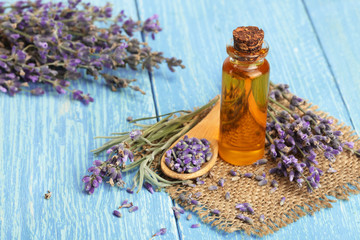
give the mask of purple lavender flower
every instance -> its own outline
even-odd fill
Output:
[[[238,214],[236,217],[236,218],[244,221],[245,220],[245,216],[242,214]]]
[[[193,195],[197,198],[201,197],[202,193],[203,192],[197,192]]]
[[[250,218],[245,216],[244,221],[249,224],[252,225],[253,224],[253,220]]]
[[[134,206],[130,208],[129,209],[128,211],[131,213],[134,212],[138,210],[138,206]]]
[[[238,174],[238,172],[233,170],[230,170],[230,174],[233,176],[237,176]]]
[[[113,215],[119,218],[123,217],[122,216],[122,215],[119,211],[115,210],[113,211]]]
[[[225,198],[226,200],[230,200],[231,197],[229,192],[226,192],[225,194]]]
[[[161,228],[159,231],[152,235],[152,237],[158,236],[161,235],[165,235],[167,230],[166,228]]]
[[[128,199],[125,199],[121,204],[121,206],[127,204],[128,203]]]
[[[262,224],[265,220],[265,217],[262,213],[262,215],[260,215],[259,220]]]
[[[210,190],[211,191],[219,189],[218,188],[218,187],[214,185],[210,186],[209,185],[208,190]]]
[[[0,91],[4,93],[8,92],[7,91],[7,89],[0,85]]]
[[[56,91],[60,94],[66,94],[66,90],[62,88],[62,87],[58,85],[58,86],[55,87]]]
[[[353,149],[354,147],[354,142],[346,142],[343,144],[347,145],[348,148]]]
[[[267,163],[267,159],[259,159],[258,161],[253,164],[254,165],[256,166],[266,164]]]
[[[280,206],[284,205],[286,198],[284,197],[282,197],[280,202]]]
[[[196,200],[193,199],[190,201],[192,205],[198,205],[200,203]]]
[[[173,211],[175,212],[176,211],[180,213],[180,214],[184,214],[185,212],[185,210],[179,207],[172,207]]]
[[[246,173],[245,172],[244,177],[251,178],[253,175],[253,173]]]
[[[220,187],[224,187],[225,179],[221,178],[218,182],[218,184]]]
[[[260,186],[263,186],[267,184],[269,182],[265,179],[264,179],[258,182],[259,187]]]
[[[196,181],[197,186],[198,185],[202,185],[206,183],[204,181],[199,179],[199,180]]]
[[[127,187],[126,191],[131,194],[135,193],[134,192],[132,189],[128,188]]]
[[[131,140],[135,141],[139,139],[142,134],[142,131],[140,130],[132,130],[129,135],[131,139]]]
[[[213,210],[212,209],[210,213],[213,215],[218,215],[216,216],[220,215],[220,211],[216,209]]]
[[[143,185],[152,195],[154,192],[153,186],[149,183],[147,182],[146,181]]]
[[[198,228],[202,225],[198,224],[193,224],[192,223],[191,228]]]
[[[207,140],[205,139],[200,140],[196,138],[188,138],[186,135],[183,140],[181,140],[171,149],[166,152],[165,161],[166,165],[172,170],[177,172],[192,173],[197,171],[201,169],[201,165],[208,161],[208,157],[211,157],[211,150]],[[203,184],[203,181],[198,179],[197,184]]]

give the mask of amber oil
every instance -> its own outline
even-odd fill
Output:
[[[222,91],[220,117],[219,155],[224,160],[234,165],[248,165],[253,163],[264,156],[266,119],[267,119],[267,102],[269,87],[269,63],[265,58],[269,49],[267,44],[264,40],[260,50],[253,54],[244,53],[235,49],[232,42],[228,45],[226,49],[229,56],[224,60],[222,71]]]

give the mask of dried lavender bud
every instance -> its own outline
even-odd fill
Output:
[[[130,122],[134,119],[133,118],[132,116],[128,116],[126,119],[126,121]]]
[[[265,179],[264,179],[258,182],[259,187],[260,186],[263,186],[267,184],[269,182]]]
[[[193,195],[197,198],[201,197],[202,193],[203,192],[197,192]]]
[[[237,176],[238,174],[238,172],[233,170],[230,170],[230,174],[233,176]]]
[[[166,228],[161,228],[159,231],[152,235],[152,238],[156,236],[163,235],[165,235],[167,230]]]
[[[282,197],[280,202],[280,206],[284,205],[286,198],[284,197]]]
[[[224,187],[225,179],[221,178],[218,182],[218,184],[220,187]]]
[[[198,205],[200,203],[198,201],[193,199],[193,200],[190,201],[192,205]]]
[[[133,130],[129,133],[129,138],[130,136],[131,140],[135,141],[139,139],[142,134],[142,131],[140,130]]]
[[[332,167],[330,163],[329,165],[329,169],[326,171],[329,173],[333,173],[337,172],[337,170],[333,168]]]
[[[120,208],[129,208],[133,207],[133,203],[131,201],[130,203],[124,204],[119,207]]]
[[[244,204],[237,204],[235,207],[235,208],[240,210],[242,212],[247,212],[247,207],[244,206]]]
[[[250,218],[245,216],[245,217],[244,221],[249,224],[252,225],[253,224],[253,220]]]
[[[176,219],[180,219],[181,215],[178,211],[175,210],[174,213]]]
[[[226,200],[230,200],[231,197],[229,192],[226,192],[225,197]]]
[[[258,161],[253,164],[254,165],[256,166],[266,164],[267,163],[267,159],[259,159]]]
[[[134,192],[132,189],[128,188],[127,187],[126,191],[131,194],[135,193]]]
[[[213,210],[212,209],[210,213],[213,215],[218,215],[216,216],[220,215],[220,211],[216,209]]]
[[[260,215],[259,220],[262,224],[265,220],[265,217],[262,213],[262,215]]]
[[[151,184],[147,182],[144,182],[143,186],[152,194],[154,193],[154,190]]]
[[[274,187],[278,187],[279,186],[278,182],[274,179],[273,181],[272,179],[271,186]]]
[[[277,187],[274,187],[270,189],[270,193],[274,193],[277,189]]]
[[[193,224],[192,223],[191,228],[198,228],[202,225],[198,224]]]
[[[161,31],[158,20],[158,15],[154,15],[143,22],[139,21],[134,21],[121,12],[116,18],[112,18],[112,8],[108,4],[102,7],[93,6],[89,3],[78,8],[80,1],[71,1],[68,5],[60,3],[43,3],[39,1],[21,1],[1,7],[2,34],[1,39],[3,52],[1,56],[0,67],[5,74],[1,77],[0,86],[0,91],[12,96],[26,88],[30,88],[29,81],[35,85],[47,85],[60,94],[71,93],[74,99],[80,101],[86,105],[94,101],[93,98],[79,90],[70,89],[70,82],[58,79],[90,79],[81,77],[85,75],[90,76],[95,80],[102,76],[111,89],[115,91],[119,88],[129,87],[136,91],[144,93],[138,86],[129,85],[136,80],[125,79],[103,73],[109,69],[114,70],[129,67],[135,71],[139,65],[144,69],[151,71],[155,68],[159,68],[159,64],[166,63],[170,71],[174,72],[176,67],[184,68],[180,59],[172,58],[165,58],[161,52],[155,52],[148,46],[132,36],[138,31],[155,39],[155,34]],[[34,95],[42,95],[47,88],[35,88],[29,91]],[[98,22],[105,22],[105,27],[98,27]]]
[[[245,220],[245,216],[242,214],[238,214],[236,217],[236,218],[244,221]]]
[[[185,212],[184,209],[183,209],[179,207],[172,207],[172,208],[174,212],[177,211],[182,214],[186,213]]]
[[[219,187],[212,185],[214,186],[209,186],[208,189],[209,190],[211,191],[219,189],[217,188]]]
[[[240,214],[236,216],[236,218],[241,220],[247,223],[252,224],[253,224],[253,220],[252,219],[241,214]]]
[[[244,177],[251,178],[253,175],[253,173],[246,173],[245,172]]]
[[[257,181],[261,181],[265,179],[265,177],[261,175],[256,175],[255,178]]]
[[[187,218],[185,219],[190,220],[191,220],[192,216],[191,214],[188,214]]]
[[[122,205],[118,208],[122,208],[120,207],[128,203],[128,199],[126,199],[120,204]]]
[[[132,207],[128,210],[130,213],[134,212],[138,210],[138,206],[134,206]]]
[[[254,214],[254,211],[252,207],[251,206],[247,206],[247,210],[250,214]]]
[[[205,182],[203,180],[199,180],[195,183],[198,185],[203,185]]]
[[[113,211],[113,215],[119,218],[123,217],[122,216],[122,215],[119,211],[115,210]]]
[[[210,159],[212,154],[210,146],[207,140],[205,139],[200,140],[196,138],[189,138],[186,136],[181,140],[171,149],[166,152],[165,161],[166,165],[172,170],[181,173],[192,173],[200,170],[202,165]],[[203,185],[203,181],[200,180],[196,182]],[[182,166],[187,166],[183,168]]]

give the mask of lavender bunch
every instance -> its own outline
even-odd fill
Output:
[[[201,120],[201,116],[208,113],[213,105],[218,101],[219,97],[216,97],[208,103],[194,111],[178,111],[158,116],[133,120],[131,121],[135,126],[143,128],[140,130],[134,130],[130,132],[114,133],[109,137],[96,137],[99,138],[111,139],[99,148],[92,151],[96,154],[106,151],[109,156],[106,161],[95,160],[94,165],[87,170],[93,174],[84,177],[82,182],[85,182],[85,190],[91,195],[102,181],[107,178],[107,182],[113,186],[123,187],[125,183],[122,179],[122,174],[132,170],[136,170],[132,187],[127,190],[130,194],[137,187],[139,192],[143,186],[151,193],[155,192],[153,186],[157,188],[163,188],[175,183],[182,183],[182,181],[170,181],[162,177],[153,167],[153,162],[160,159],[160,158],[172,144],[187,132]],[[138,124],[137,121],[152,119],[159,117],[163,117],[159,122],[150,125]],[[208,146],[206,141],[204,147]],[[178,116],[175,114],[182,113]]]
[[[122,179],[122,175],[121,170],[124,168],[127,161],[134,162],[134,156],[132,152],[122,143],[120,143],[107,150],[108,158],[106,161],[96,160],[93,162],[93,166],[92,166],[87,170],[92,174],[84,176],[82,180],[85,184],[85,191],[89,193],[89,194],[93,194],[94,190],[99,187],[99,185],[103,182],[104,178],[109,178],[108,183],[112,186],[124,187],[125,182]]]
[[[136,71],[138,66],[149,71],[159,67],[162,62],[166,63],[171,71],[175,71],[174,67],[185,68],[177,58],[165,58],[162,52],[152,51],[148,45],[133,37],[134,33],[139,31],[145,35],[150,35],[154,39],[156,34],[162,30],[159,25],[158,18],[156,14],[142,22],[133,20],[122,11],[112,18],[112,7],[108,4],[102,7],[95,6],[88,3],[80,4],[81,0],[69,0],[67,4],[50,2],[44,3],[40,0],[34,1],[19,1],[13,4],[0,3],[0,91],[12,96],[21,91],[29,92],[34,95],[42,95],[47,91],[53,89],[59,94],[71,93],[73,98],[87,104],[95,100],[88,94],[84,94],[81,90],[71,89],[71,80],[76,80],[85,75],[90,76],[94,79],[103,78],[112,91],[127,87],[145,94],[138,86],[131,85],[136,79],[128,79],[111,75],[104,73],[104,70],[123,68],[128,67]],[[97,27],[100,22],[106,25],[106,27]]]
[[[290,94],[288,84],[271,84],[273,88],[269,95],[268,115],[271,120],[267,122],[266,131],[267,138],[270,144],[269,151],[271,158],[278,160],[277,167],[270,170],[270,173],[277,174],[288,178],[290,182],[295,182],[300,188],[305,181],[309,192],[320,187],[320,177],[325,173],[318,166],[316,158],[319,153],[331,162],[335,162],[337,156],[345,149],[349,150],[359,155],[359,152],[352,149],[354,145],[352,142],[342,142],[339,138],[343,132],[333,130],[332,121],[324,118],[317,114],[311,111],[305,111],[302,107],[304,100],[294,95]],[[275,104],[283,110],[279,111],[274,108]],[[279,101],[288,103],[287,107]],[[296,109],[302,114],[297,114]]]

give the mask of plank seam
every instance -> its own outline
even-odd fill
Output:
[[[155,89],[153,81],[153,77],[151,71],[148,71],[148,73],[151,89],[153,100],[153,104],[154,102],[156,116],[158,116],[160,115],[158,109],[157,103],[157,99],[155,93]],[[174,219],[175,219],[177,230],[179,240],[182,240],[180,228],[179,223],[175,216],[175,214],[173,214]],[[138,0],[135,0],[135,4],[138,20],[142,21],[141,20],[141,18],[139,8]],[[143,42],[145,42],[145,37],[143,32],[141,32],[141,37]],[[172,205],[175,206],[175,202],[176,201],[172,200]],[[159,117],[157,117],[157,121],[160,121]]]
[[[148,73],[151,89],[153,101],[155,108],[155,109],[156,116],[159,116],[158,106],[157,105],[157,101],[155,93],[155,90],[153,82],[153,77],[151,71],[148,71]],[[135,0],[135,4],[138,20],[141,21],[141,19],[138,5],[138,1],[136,0]],[[141,32],[141,37],[143,42],[145,42],[145,37],[143,32]],[[160,121],[159,117],[157,117],[157,121]]]
[[[349,108],[345,100],[341,91],[338,83],[337,78],[336,78],[329,60],[326,54],[325,50],[321,41],[319,37],[309,11],[307,6],[304,0],[301,0],[303,4],[304,8],[305,11],[308,17],[311,27],[313,30],[315,34],[316,39],[319,45],[321,51],[325,59],[327,65],[331,74],[336,87],[336,88],[340,94],[341,99],[344,104],[345,108],[346,111],[349,116],[350,122],[353,129],[355,129],[355,126],[351,116]]]

